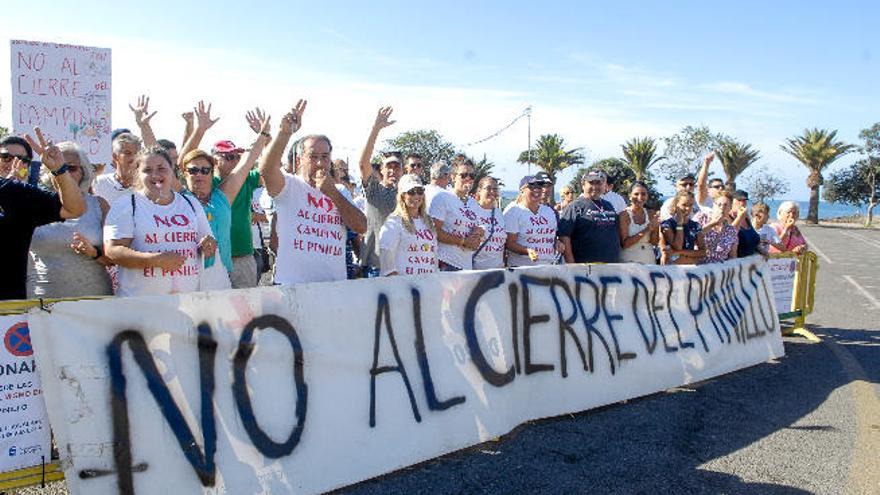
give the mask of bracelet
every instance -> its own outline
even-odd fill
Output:
[[[96,260],[100,258],[104,255],[103,248],[100,246],[92,246],[94,247],[96,251],[96,255],[91,258],[95,260]]]
[[[270,133],[264,131],[260,131],[262,132],[259,132],[259,135],[272,139],[270,138],[272,137]]]
[[[684,227],[683,226],[680,226],[676,227],[676,230],[679,231],[683,231],[684,229]]]
[[[69,168],[70,168],[68,164],[64,163],[63,165],[56,170],[52,171],[50,171],[52,175],[56,177],[68,172]]]

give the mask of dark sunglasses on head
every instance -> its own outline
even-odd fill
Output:
[[[10,161],[15,158],[17,158],[25,163],[30,163],[31,160],[24,156],[20,156],[16,155],[6,152],[0,152],[0,160],[5,161]]]
[[[207,167],[189,167],[185,170],[191,175],[196,175],[200,174],[207,175],[211,175],[214,168],[206,166]]]
[[[418,187],[410,190],[406,192],[406,194],[413,195],[424,195],[424,188]]]
[[[475,173],[457,173],[458,177],[465,179],[466,178],[474,179],[476,177]]]

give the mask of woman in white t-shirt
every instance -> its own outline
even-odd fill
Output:
[[[504,268],[504,253],[507,236],[502,211],[497,207],[499,191],[498,180],[488,176],[481,179],[477,186],[476,199],[480,206],[476,211],[477,219],[484,233],[480,246],[476,250],[473,256],[473,268],[476,270]]]
[[[382,276],[403,275],[416,275],[437,272],[437,238],[434,226],[426,212],[423,182],[414,174],[406,174],[398,181],[396,209],[388,216],[379,233],[379,246],[380,272]]]
[[[199,283],[202,267],[201,256],[214,256],[217,246],[204,210],[191,199],[175,192],[172,188],[174,176],[171,160],[166,151],[159,147],[150,147],[139,151],[135,163],[134,194],[122,197],[112,204],[104,226],[105,255],[119,266],[117,295],[124,296],[151,294],[169,294],[199,290]]]
[[[508,265],[512,267],[555,264],[557,259],[557,217],[553,209],[541,203],[543,183],[533,176],[525,176],[520,182],[520,201],[510,206],[504,214],[504,223],[507,233],[506,248],[509,254],[508,259]]]
[[[472,270],[473,266],[473,254],[482,242],[484,233],[477,221],[476,211],[481,207],[470,194],[475,178],[475,169],[470,159],[456,163],[453,167],[453,194],[438,194],[432,201],[429,214],[433,220],[438,236],[438,255],[440,271]]]

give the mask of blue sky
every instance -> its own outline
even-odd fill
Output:
[[[840,138],[856,143],[858,131],[880,120],[880,106],[873,90],[880,79],[877,20],[880,16],[880,2],[730,2],[721,6],[705,2],[321,2],[197,3],[153,1],[137,5],[91,1],[89,10],[71,8],[69,3],[21,2],[19,18],[43,20],[3,30],[1,41],[17,38],[107,46],[114,48],[114,126],[133,125],[125,103],[148,91],[160,113],[155,122],[160,134],[180,135],[179,122],[172,117],[202,97],[213,100],[222,117],[217,132],[246,139],[239,115],[252,104],[261,104],[277,116],[299,96],[311,99],[306,121],[337,139],[339,156],[355,158],[378,105],[393,104],[398,122],[384,137],[409,129],[434,127],[458,145],[492,134],[532,104],[532,135],[558,131],[571,146],[585,146],[589,161],[619,154],[619,144],[636,135],[666,136],[689,124],[703,124],[751,143],[763,151],[761,164],[790,180],[792,198],[806,198],[805,171],[778,148],[783,139],[812,126],[839,129]],[[527,143],[525,123],[519,123],[497,138],[465,150],[479,157],[486,153],[508,184],[515,183],[524,170],[513,161]],[[0,60],[0,80],[8,81],[8,50]],[[9,124],[9,109],[4,105],[0,122]],[[4,86],[0,98],[8,103],[9,88]],[[855,157],[842,159],[836,169]]]

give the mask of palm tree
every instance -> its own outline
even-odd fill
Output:
[[[582,148],[576,148],[569,150],[564,149],[565,143],[563,138],[556,134],[546,134],[539,137],[533,150],[522,151],[517,161],[520,163],[534,163],[541,169],[548,174],[555,186],[556,178],[556,174],[570,166],[584,163],[584,156],[582,152]]]
[[[649,137],[642,138],[636,137],[622,145],[621,148],[626,162],[635,174],[637,181],[644,181],[648,174],[648,168],[656,163],[666,158],[662,156],[655,157],[657,150],[656,144],[654,139]]]
[[[813,129],[805,129],[802,135],[787,139],[785,144],[781,145],[781,149],[795,158],[811,171],[805,184],[810,188],[810,198],[809,209],[806,221],[817,225],[818,219],[819,187],[824,181],[822,171],[830,164],[842,156],[856,149],[855,145],[847,144],[842,141],[835,141],[837,130],[831,131],[815,128]]]
[[[494,163],[488,160],[485,154],[481,160],[474,162],[475,175],[474,184],[474,190],[479,183],[484,177],[491,176],[494,167]]]
[[[531,163],[535,163],[540,168],[547,173],[554,182],[557,173],[572,165],[583,164],[584,158],[581,147],[569,150],[564,150],[565,140],[556,134],[550,135],[543,135],[538,138],[535,148],[529,154],[529,151],[522,151],[518,159],[518,163],[529,163],[529,156],[531,156]]]
[[[742,143],[732,138],[725,138],[719,141],[716,153],[721,163],[723,169],[727,178],[726,186],[728,190],[732,191],[736,189],[736,178],[758,159],[760,155],[759,151],[752,148],[750,144]]]

